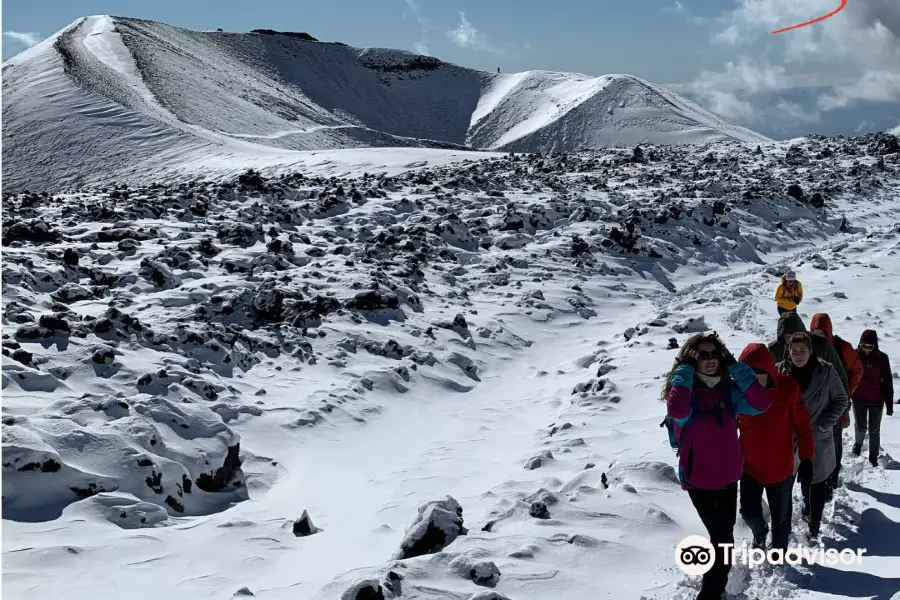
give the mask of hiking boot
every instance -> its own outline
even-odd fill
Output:
[[[752,544],[752,548],[759,549],[765,551],[766,549],[766,540],[767,536],[763,535],[762,537],[754,537]]]
[[[852,453],[857,457],[861,455],[862,445],[860,444],[854,444],[853,448],[852,449]]]
[[[818,537],[820,532],[820,524],[814,524],[810,523],[808,531],[808,537],[811,543],[815,543],[818,541]]]
[[[870,465],[871,463],[873,467],[877,467],[878,465],[878,457],[876,456],[870,456],[869,459]]]

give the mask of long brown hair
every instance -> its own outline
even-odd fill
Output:
[[[661,400],[666,401],[672,386],[670,380],[672,373],[676,370],[678,366],[684,362],[690,352],[696,349],[701,343],[706,342],[712,343],[719,352],[723,354],[728,353],[726,346],[721,340],[715,331],[710,333],[699,333],[692,336],[686,341],[677,354],[673,365],[668,373],[666,374],[665,381],[661,395]],[[720,372],[721,370],[721,361],[720,363]]]

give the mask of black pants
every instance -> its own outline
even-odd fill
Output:
[[[792,311],[788,311],[788,310],[783,308],[780,306],[777,307],[778,313],[780,315],[781,315],[787,312],[794,312]]]
[[[839,422],[834,425],[833,433],[836,455],[836,465],[834,470],[828,480],[829,494],[838,487],[839,478],[839,474],[841,470],[841,466],[843,450],[843,431]]]
[[[827,479],[821,482],[811,484],[801,483],[801,491],[804,503],[804,513],[808,513],[810,531],[818,533],[821,524],[826,498],[828,481]]]
[[[769,504],[771,516],[772,548],[787,549],[791,529],[793,474],[781,482],[765,485],[760,483],[750,475],[745,473],[740,482],[740,512],[743,519],[751,529],[756,540],[764,540],[768,531],[768,527],[763,516],[762,503],[762,497],[764,490]]]
[[[731,565],[725,563],[725,552],[718,544],[734,544],[734,531],[737,509],[737,484],[736,482],[720,490],[688,490],[691,500],[709,534],[709,538],[715,549],[716,555],[713,568],[704,575],[700,594],[696,600],[712,599],[719,600],[725,590]]]
[[[855,444],[862,447],[867,431],[869,436],[869,456],[877,458],[880,448],[880,429],[883,413],[885,408],[884,404],[864,404],[857,402],[853,402],[852,405],[854,414],[855,426]]]

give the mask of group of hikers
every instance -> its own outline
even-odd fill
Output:
[[[741,516],[752,531],[755,548],[787,550],[792,524],[794,483],[801,485],[802,519],[807,523],[810,543],[817,541],[825,507],[841,483],[839,477],[843,447],[842,430],[850,425],[851,409],[855,418],[854,455],[860,456],[868,433],[868,462],[878,467],[882,413],[893,414],[893,382],[888,356],[879,349],[876,330],[864,330],[856,348],[834,334],[830,316],[822,312],[812,316],[809,332],[795,310],[802,299],[802,288],[792,272],[787,270],[776,293],[779,312],[777,339],[770,344],[750,343],[736,360],[716,333],[695,334],[681,347],[661,395],[666,402],[670,442],[679,452],[679,476],[716,550],[714,566],[705,574],[697,600],[722,599],[730,570],[719,544],[733,544],[739,497]],[[771,525],[764,519],[762,502],[764,492],[770,508]],[[771,526],[771,544],[766,544]]]

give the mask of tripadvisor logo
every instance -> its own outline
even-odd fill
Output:
[[[777,549],[764,550],[760,548],[748,547],[745,543],[739,546],[732,544],[718,544],[726,565],[742,564],[752,568],[765,564],[782,565],[818,564],[823,566],[852,565],[860,565],[867,549],[842,549],[826,548],[822,545],[810,547],[793,547],[785,550]],[[692,535],[681,541],[675,548],[675,558],[677,566],[685,573],[693,576],[702,575],[711,570],[715,561],[715,548],[709,540],[702,536]]]

